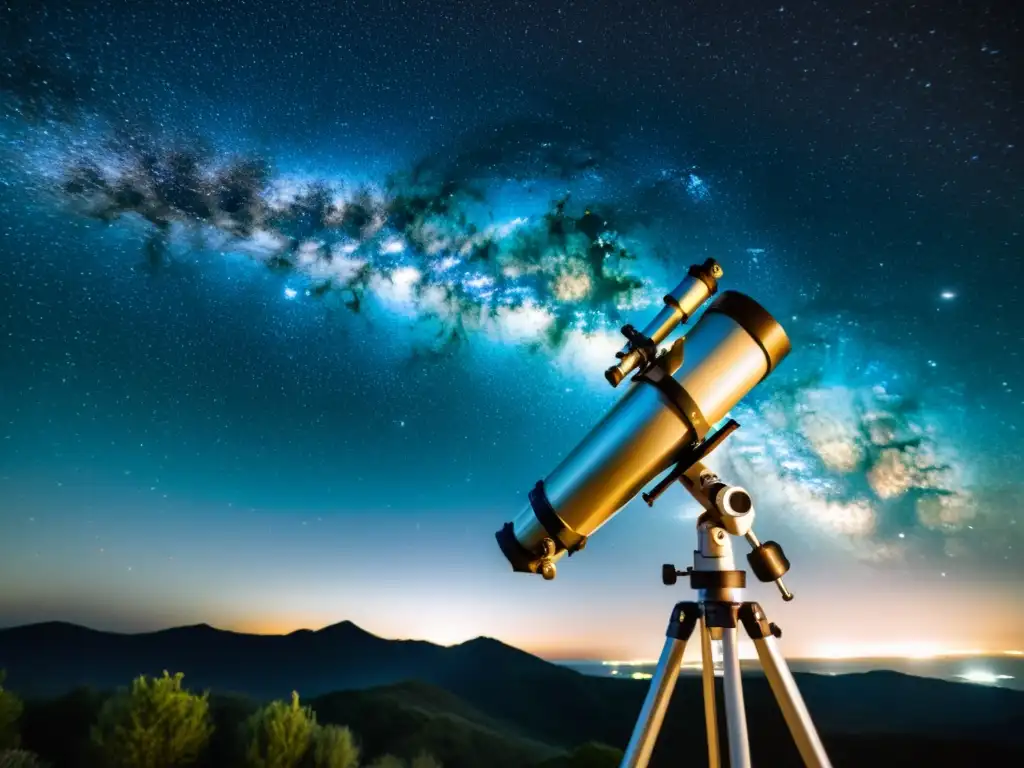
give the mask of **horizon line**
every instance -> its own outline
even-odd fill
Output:
[[[386,637],[377,634],[348,619],[325,624],[319,628],[299,627],[289,631],[248,631],[218,627],[206,622],[201,622],[132,631],[102,629],[68,620],[52,619],[18,624],[0,624],[0,631],[5,631],[49,624],[72,626],[90,631],[119,635],[143,635],[185,629],[208,628],[218,632],[264,637],[287,637],[304,631],[316,632],[343,625],[349,625],[368,635],[390,642],[421,642],[443,647],[454,647],[479,639],[493,640],[554,663],[592,663],[604,666],[652,666],[657,664],[657,659],[608,658],[598,654],[572,655],[562,651],[553,652],[533,651],[509,643],[496,637],[483,634],[450,643],[442,643],[421,638],[403,637]],[[795,661],[841,661],[926,660],[971,657],[1007,657],[1024,659],[1024,649],[940,649],[933,645],[895,644],[887,649],[867,650],[860,652],[848,647],[827,649],[819,653],[789,654],[788,659]],[[757,659],[753,656],[742,660]]]

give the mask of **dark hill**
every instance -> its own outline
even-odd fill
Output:
[[[473,768],[484,755],[490,768],[516,768],[530,766],[559,754],[561,750],[526,736],[518,726],[491,718],[450,693],[422,683],[406,683],[365,691],[349,691],[327,694],[310,702],[320,722],[346,724],[357,734],[367,756],[384,754],[413,755],[424,749],[439,759],[446,768]]]
[[[0,631],[0,668],[8,669],[8,687],[26,696],[49,697],[82,685],[103,691],[126,685],[135,675],[181,670],[189,687],[262,699],[285,697],[297,689],[306,700],[314,699],[324,721],[345,722],[370,739],[397,738],[389,723],[399,723],[409,739],[430,742],[447,738],[485,751],[503,739],[504,748],[525,759],[592,741],[624,747],[647,688],[646,682],[589,677],[485,637],[447,648],[425,642],[386,640],[345,622],[317,631],[302,631],[283,636],[258,636],[220,631],[204,625],[133,635],[100,632],[67,624],[41,624]],[[1018,759],[1024,746],[1024,693],[880,672],[839,676],[797,675],[797,680],[829,748],[847,758],[835,764],[894,764],[880,757],[901,750],[912,756],[916,749],[974,759]],[[799,764],[764,677],[749,675],[744,682],[752,747],[763,765]],[[656,755],[662,761],[703,744],[703,718],[699,678],[683,676],[668,714]]]
[[[8,686],[29,695],[55,695],[80,686],[104,689],[120,685],[141,674],[159,674],[163,669],[183,671],[190,686],[244,694],[258,698],[283,697],[295,688],[308,697],[343,689],[369,688],[415,678],[441,683],[491,665],[497,661],[514,663],[516,671],[530,674],[551,673],[552,665],[516,649],[483,637],[450,649],[422,641],[384,640],[347,621],[315,631],[304,630],[285,635],[252,635],[213,629],[206,624],[138,634],[106,633],[66,623],[47,623],[0,630],[0,666],[9,669]],[[576,673],[557,667],[553,669],[563,678],[574,678]]]

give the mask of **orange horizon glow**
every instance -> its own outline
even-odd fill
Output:
[[[916,642],[820,644],[811,652],[789,654],[789,658],[803,660],[881,660],[886,659],[919,660],[964,657],[1024,657],[1024,649],[965,648],[949,648],[931,641]],[[656,665],[657,658],[640,657],[634,658],[622,653],[606,653],[593,649],[573,651],[561,644],[537,643],[528,642],[520,644],[498,637],[493,638],[550,661],[592,661],[614,667],[639,667]],[[227,630],[260,635],[286,635],[301,629],[319,630],[338,622],[327,622],[312,627],[309,623],[282,618],[272,621],[249,621],[233,622]],[[419,640],[447,647],[457,645],[481,636],[470,633],[456,633],[449,631],[442,634],[427,632],[417,637],[397,637],[361,627],[367,632],[387,640]],[[745,660],[757,659],[756,651],[748,640],[740,640],[740,659]],[[699,649],[696,644],[690,644],[697,652],[699,659]]]

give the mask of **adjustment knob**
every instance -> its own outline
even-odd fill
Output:
[[[662,580],[664,585],[670,586],[676,584],[678,573],[673,564],[664,564],[662,567]]]
[[[773,541],[767,541],[756,547],[746,556],[751,569],[760,581],[767,583],[777,581],[790,570],[790,564],[779,544]]]

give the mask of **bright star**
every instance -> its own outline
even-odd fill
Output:
[[[951,300],[956,298],[956,293],[948,290],[941,293],[941,298],[944,300]]]

